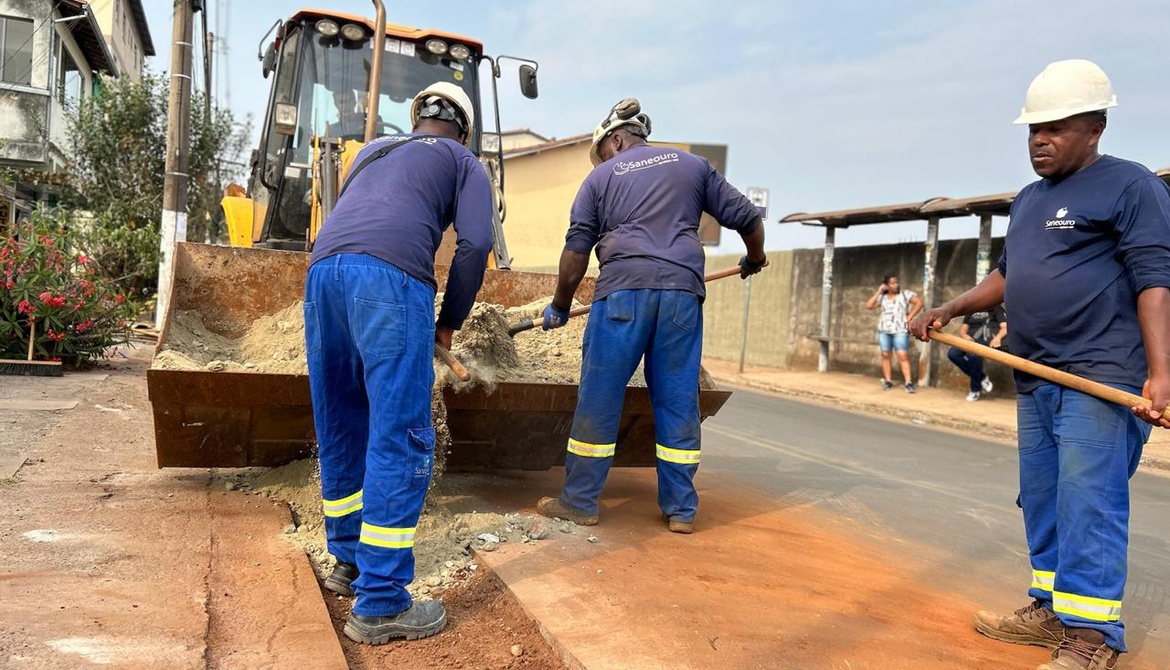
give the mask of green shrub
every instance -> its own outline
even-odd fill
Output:
[[[28,222],[21,224],[21,231],[8,229],[0,248],[0,358],[26,359],[30,333],[35,331],[34,360],[59,360],[66,365],[80,367],[107,356],[110,347],[128,341],[130,320],[136,309],[114,282],[99,275],[86,255],[77,251],[76,234],[66,213],[60,210],[37,210]]]

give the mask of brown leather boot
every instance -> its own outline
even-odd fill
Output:
[[[1055,649],[1060,645],[1064,636],[1064,626],[1057,616],[1050,610],[1042,606],[1038,600],[1033,603],[1017,610],[1011,616],[1002,616],[989,611],[981,611],[976,614],[974,624],[977,631],[993,639],[1016,644],[1035,645]]]
[[[1095,629],[1075,628],[1065,628],[1065,634],[1059,646],[1053,653],[1052,660],[1038,667],[1038,670],[1112,670],[1116,668],[1120,652],[1105,644],[1105,634]]]
[[[675,533],[686,534],[692,534],[694,531],[694,526],[693,522],[684,521],[667,515],[664,512],[663,519],[667,524],[670,531]]]
[[[592,526],[597,524],[598,520],[598,516],[594,515],[593,516],[580,514],[572,510],[567,506],[558,498],[548,497],[544,497],[539,500],[536,506],[539,513],[544,516],[551,518],[557,518],[570,521],[583,526]]]

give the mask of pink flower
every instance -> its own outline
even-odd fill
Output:
[[[18,313],[24,313],[31,314],[34,310],[31,304],[28,300],[23,300],[18,303],[17,309]]]
[[[80,265],[85,265],[89,260],[87,255],[83,254],[78,256],[77,261]]]

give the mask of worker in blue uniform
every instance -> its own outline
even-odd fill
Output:
[[[435,444],[430,405],[434,375],[432,361],[435,342],[449,350],[453,333],[461,327],[481,286],[492,241],[492,193],[486,172],[465,145],[474,128],[474,110],[465,92],[442,81],[420,92],[411,106],[413,133],[382,137],[367,144],[356,157],[333,210],[316,240],[307,277],[304,310],[308,369],[318,446],[328,549],[338,563],[324,585],[335,593],[357,596],[344,634],[360,643],[383,644],[395,638],[416,639],[439,633],[446,621],[444,607],[437,601],[414,602],[405,587],[414,579],[413,547],[416,527],[431,476]],[[458,239],[440,311],[436,321],[434,259],[445,228],[453,223]]]
[[[1097,65],[1081,59],[1052,63],[1031,83],[1019,122],[1029,126],[1028,145],[1032,167],[1040,177],[1016,196],[999,268],[976,287],[919,317],[911,328],[920,340],[958,316],[986,310],[1003,301],[1013,320],[1008,335],[1009,350],[1024,358],[1151,398],[1151,407],[1132,410],[1017,371],[1020,494],[1032,572],[1028,594],[1034,602],[1006,616],[984,611],[975,615],[976,630],[997,640],[1050,647],[1054,655],[1040,670],[1111,670],[1126,648],[1121,613],[1127,574],[1128,525],[1130,510],[1129,479],[1135,472],[1152,425],[1170,427],[1165,414],[1170,395],[1170,192],[1159,178],[1139,164],[1099,153],[1099,141],[1107,125],[1106,110],[1117,104],[1109,79]]]
[[[708,211],[722,226],[740,233],[748,252],[739,262],[744,279],[766,266],[763,226],[758,208],[725,181],[707,160],[675,148],[647,144],[652,124],[636,99],[628,98],[616,104],[594,132],[590,156],[595,168],[583,183],[573,205],[554,298],[545,310],[542,327],[547,330],[565,325],[575,292],[587,269],[590,253],[594,248],[601,268],[584,337],[578,402],[567,448],[565,484],[561,496],[538,501],[539,513],[588,525],[597,523],[599,496],[614,458],[626,386],[642,360],[655,420],[659,506],[671,531],[691,533],[699,501],[693,482],[700,460],[699,370],[702,341],[705,255],[698,233],[700,215]]]

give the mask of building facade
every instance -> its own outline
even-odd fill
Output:
[[[0,166],[53,172],[64,166],[70,145],[68,111],[97,90],[100,74],[119,76],[127,73],[114,57],[91,5],[81,0],[0,0]],[[54,187],[46,184],[34,185],[17,182],[0,184],[0,213],[10,222],[31,209],[36,202],[54,200]],[[143,54],[153,53],[144,17],[140,27],[135,23],[135,34]],[[139,57],[135,76],[142,69]],[[116,0],[118,4],[127,4],[127,0]],[[134,3],[141,14],[141,3]]]
[[[105,0],[100,2],[92,2],[91,6],[120,75],[134,81],[140,80],[146,57],[155,56],[155,50],[147,22],[142,0]]]

